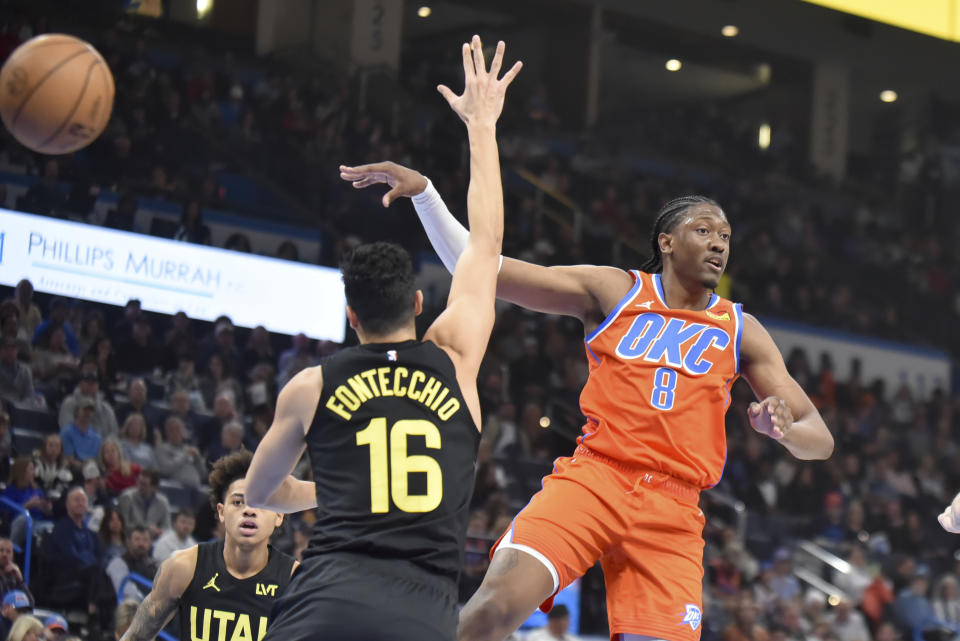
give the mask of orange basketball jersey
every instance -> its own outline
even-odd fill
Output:
[[[591,450],[630,465],[661,472],[704,489],[719,482],[726,456],[724,415],[730,403],[730,389],[739,374],[739,351],[743,324],[742,307],[714,294],[705,310],[670,309],[665,302],[660,275],[631,270],[635,285],[601,324],[585,339],[590,375],[580,397],[581,410],[587,418],[579,442]]]

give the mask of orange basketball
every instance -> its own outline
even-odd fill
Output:
[[[75,151],[87,145],[99,136],[107,125],[112,110],[115,92],[114,80],[105,60],[94,47],[80,39],[65,34],[45,34],[33,38],[19,46],[10,56],[0,71],[0,117],[7,128],[20,143],[37,152],[45,154],[63,154]]]

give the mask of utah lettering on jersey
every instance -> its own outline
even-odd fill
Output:
[[[190,605],[190,641],[261,641],[265,635],[268,623],[268,617],[260,616],[257,625],[257,634],[254,638],[250,615],[244,613],[236,613],[231,611],[203,608],[198,631],[198,608]]]
[[[325,407],[333,413],[345,420],[350,420],[353,412],[357,411],[365,402],[373,398],[386,397],[404,397],[420,403],[436,414],[443,422],[449,419],[460,409],[460,402],[456,397],[447,398],[450,394],[450,389],[433,376],[429,376],[419,369],[409,370],[405,367],[380,367],[366,370],[348,379],[347,384],[338,385],[325,402]]]
[[[708,373],[715,363],[707,358],[711,349],[722,353],[732,342],[730,335],[720,328],[702,323],[688,322],[678,318],[667,318],[655,312],[647,312],[637,316],[618,344],[616,350],[617,355],[626,360],[642,358],[646,362],[668,366],[675,369],[682,369],[690,374],[699,376]]]

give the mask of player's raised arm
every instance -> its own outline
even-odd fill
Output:
[[[778,441],[798,459],[811,460],[828,459],[834,448],[834,440],[818,411],[804,391],[788,372],[780,352],[773,340],[756,318],[748,314],[744,314],[741,354],[743,375],[760,401],[751,404],[748,410],[748,417],[755,430]]]
[[[461,374],[467,379],[474,379],[487,345],[494,321],[497,272],[503,236],[503,198],[496,135],[496,123],[502,110],[507,87],[519,71],[522,63],[516,63],[502,78],[498,78],[505,47],[500,41],[488,72],[483,56],[481,40],[475,35],[471,45],[464,44],[462,50],[466,89],[459,97],[443,85],[438,89],[467,127],[470,149],[470,183],[468,191],[468,214],[470,229],[466,246],[459,258],[454,273],[446,309],[427,331],[425,338],[448,350],[458,364],[458,378]]]
[[[176,552],[162,563],[154,580],[152,589],[140,604],[129,627],[122,637],[120,641],[153,641],[173,616],[177,608],[178,602],[193,578],[197,557],[197,546]]]
[[[265,509],[284,514],[299,512],[317,507],[315,483],[295,479],[291,473],[305,450],[305,436],[314,416],[322,388],[322,372],[320,366],[305,369],[292,378],[279,394],[274,420],[255,452],[246,478],[245,497],[246,503],[253,508]]]

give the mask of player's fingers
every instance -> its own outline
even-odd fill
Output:
[[[490,74],[492,78],[496,80],[499,74],[501,68],[503,56],[505,48],[505,44],[502,40],[498,42],[495,53],[490,66]]]
[[[440,94],[445,98],[448,103],[452,106],[454,102],[458,96],[454,92],[444,85],[439,85],[437,88]]]
[[[513,66],[504,76],[501,82],[506,85],[509,85],[521,70],[523,65],[522,61],[517,61]]]
[[[352,182],[352,186],[357,189],[361,189],[377,183],[382,182],[377,180],[372,176],[368,176],[366,177]]]
[[[465,76],[465,81],[476,76],[476,71],[474,65],[474,60],[471,51],[471,45],[465,42],[462,46],[462,57]]]
[[[473,51],[473,60],[477,74],[485,74],[487,70],[482,49],[482,43],[478,35],[474,35],[471,42],[471,47]]]
[[[400,196],[400,187],[395,187],[392,189],[383,196],[382,200],[384,207],[388,207],[396,198]]]
[[[760,412],[761,406],[756,402],[751,402],[748,408],[748,413],[754,416],[758,416]]]

